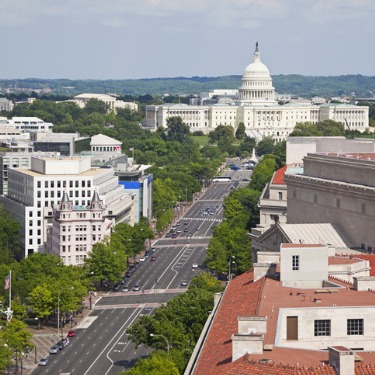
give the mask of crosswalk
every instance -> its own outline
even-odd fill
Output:
[[[188,218],[184,218],[184,220],[191,221],[197,221],[195,220],[202,221],[207,221],[216,222],[220,222],[223,220],[218,218],[204,217],[190,217]]]

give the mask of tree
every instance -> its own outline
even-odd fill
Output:
[[[236,131],[235,134],[236,139],[243,140],[246,134],[245,132],[246,128],[243,122],[240,122]]]
[[[218,125],[217,128],[209,133],[209,137],[210,143],[216,143],[220,141],[221,139],[222,143],[229,143],[231,144],[234,140],[234,130],[232,126],[228,125],[229,126],[223,125]]]
[[[256,190],[262,191],[265,186],[271,179],[274,172],[280,167],[277,163],[276,157],[273,155],[266,155],[256,166],[253,171],[251,181],[248,188]]]
[[[18,320],[13,318],[10,322],[7,323],[0,333],[0,343],[1,341],[15,354],[16,364],[18,364],[18,360],[22,355],[26,347],[33,347],[31,340],[32,335],[26,328],[26,324]],[[4,349],[2,347],[1,351]]]
[[[271,154],[273,153],[274,145],[274,140],[270,137],[266,137],[264,138],[258,142],[256,149],[259,156],[267,154]]]
[[[90,114],[97,113],[105,116],[108,111],[109,107],[110,106],[103,101],[95,98],[91,98],[86,104],[84,110],[85,113]]]
[[[107,240],[104,242],[99,242],[94,245],[89,257],[85,258],[85,264],[88,269],[94,274],[96,279],[102,282],[106,280],[110,282],[116,282],[120,277],[126,266],[126,257],[124,249],[120,247],[116,243],[112,244]]]
[[[146,374],[151,375],[162,375],[166,374],[175,375],[181,374],[171,358],[167,354],[160,352],[154,352],[148,358],[138,360],[134,366],[134,367],[122,373],[124,375],[142,375]]]
[[[49,290],[47,286],[43,284],[35,287],[30,293],[29,298],[30,296],[30,304],[34,314],[38,319],[38,328],[41,329],[41,323],[43,319],[47,316],[51,314],[52,310],[52,302],[53,300],[51,291]]]
[[[180,142],[184,142],[187,138],[190,132],[189,126],[183,123],[181,117],[171,117],[167,119],[167,125],[166,134],[167,140],[170,140]]]

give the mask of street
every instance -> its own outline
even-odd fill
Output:
[[[223,201],[233,183],[229,182],[218,182],[211,185],[185,212],[179,211],[172,225],[175,227],[176,238],[164,237],[153,241],[155,261],[149,257],[145,259],[129,278],[124,278],[124,283],[118,291],[111,291],[104,295],[95,303],[93,311],[83,319],[75,329],[77,337],[72,337],[69,344],[57,354],[49,354],[47,366],[39,366],[32,371],[32,375],[69,373],[83,375],[114,375],[132,366],[137,359],[147,355],[147,349],[142,346],[136,349],[133,344],[129,342],[125,332],[140,316],[153,313],[155,309],[177,294],[185,291],[187,287],[181,285],[183,281],[189,283],[195,275],[206,270],[203,264],[206,256],[206,250],[214,229],[221,221],[223,217]],[[54,342],[46,340],[44,351]],[[136,284],[140,287],[138,291],[131,291]],[[128,292],[121,291],[124,285],[128,286]],[[199,268],[191,267],[195,262]],[[230,171],[229,173],[238,173],[238,171]]]

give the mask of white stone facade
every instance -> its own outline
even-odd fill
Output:
[[[36,117],[12,117],[12,119],[8,120],[8,126],[13,127],[18,130],[19,130],[23,133],[38,132],[52,132],[53,124],[51,123],[45,122],[42,120]]]
[[[96,99],[102,101],[109,106],[109,111],[115,111],[120,108],[127,108],[133,111],[138,111],[138,104],[133,102],[124,102],[116,99],[117,98],[110,95],[102,94],[85,93],[75,96],[73,101],[81,108],[85,107],[87,102],[92,99]]]
[[[106,219],[107,214],[106,209],[98,194],[94,193],[91,203],[85,206],[74,205],[65,191],[64,195],[60,204],[53,207],[53,224],[48,228],[47,235],[47,242],[48,252],[52,253],[60,257],[65,265],[83,265],[85,259],[91,251],[94,244],[105,239],[105,237],[110,235],[115,220]]]
[[[281,105],[277,104],[275,89],[272,85],[272,79],[267,68],[261,61],[258,46],[256,46],[253,62],[247,66],[241,80],[241,85],[238,91],[238,97],[234,101],[233,105],[228,104],[203,106],[189,106],[184,104],[146,105],[146,128],[155,129],[160,126],[166,127],[168,118],[174,116],[180,116],[183,122],[189,126],[192,132],[197,130],[207,133],[215,129],[220,125],[229,125],[236,129],[241,121],[245,126],[247,135],[255,138],[259,141],[265,137],[271,137],[277,141],[285,140],[294,129],[297,123],[307,122],[314,123],[330,119],[340,122],[350,129],[362,132],[369,128],[368,112],[370,108],[363,106],[357,106],[346,104],[332,104],[314,105],[311,101],[306,103],[292,103]]]
[[[15,219],[20,222],[22,228],[21,241],[25,248],[25,256],[37,252],[43,252],[46,241],[46,230],[47,222],[52,222],[52,209],[55,204],[60,204],[64,191],[69,193],[69,198],[75,206],[89,206],[95,190],[99,194],[108,211],[108,217],[118,222],[124,222],[134,225],[134,209],[132,196],[126,193],[118,183],[118,177],[115,176],[112,168],[91,168],[91,158],[40,158],[32,157],[30,169],[9,169],[8,174],[8,197],[0,197],[0,201],[7,210],[11,212]]]

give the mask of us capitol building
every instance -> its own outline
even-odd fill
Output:
[[[229,125],[236,129],[241,122],[246,126],[246,135],[260,140],[266,137],[271,137],[277,141],[285,140],[292,131],[297,123],[307,122],[314,123],[330,119],[344,124],[346,129],[355,130],[362,132],[369,127],[368,107],[345,104],[327,103],[329,104],[315,105],[311,101],[299,103],[295,102],[281,105],[277,102],[275,89],[272,84],[272,79],[266,65],[261,62],[259,49],[256,43],[253,61],[246,67],[238,90],[217,90],[223,92],[234,92],[233,98],[225,102],[209,105],[194,105],[178,104],[150,105],[146,106],[146,128],[153,129],[160,127],[167,127],[167,118],[179,116],[185,124],[189,126],[191,131],[201,131],[207,134],[220,125]]]

